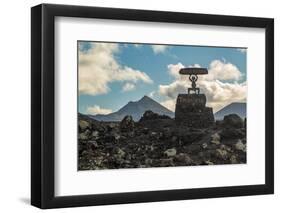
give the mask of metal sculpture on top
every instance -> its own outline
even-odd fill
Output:
[[[196,94],[200,94],[200,88],[196,87],[196,82],[198,79],[198,75],[203,75],[208,74],[208,70],[205,68],[198,68],[194,67],[192,68],[184,68],[180,69],[179,73],[183,75],[189,75],[189,80],[192,82],[191,87],[192,88],[188,88],[188,94],[191,94],[191,90],[192,91]]]

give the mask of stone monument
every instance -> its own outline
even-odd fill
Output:
[[[211,107],[206,107],[206,98],[205,94],[200,94],[200,88],[196,87],[196,82],[198,78],[198,75],[208,74],[208,70],[205,68],[183,68],[178,72],[183,75],[189,75],[189,79],[191,82],[191,88],[188,88],[187,94],[179,94],[177,98],[175,114],[175,120],[177,125],[182,125],[190,127],[199,128],[206,128],[214,124],[214,118],[213,111]]]

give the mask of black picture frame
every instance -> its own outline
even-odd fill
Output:
[[[155,11],[123,9],[119,9],[96,7],[58,5],[48,4],[42,4],[31,8],[31,103],[31,204],[37,207],[45,209],[50,208],[70,207],[113,204],[147,202],[175,200],[237,196],[268,194],[274,193],[274,20],[269,18],[246,17],[202,14]],[[257,185],[235,186],[216,187],[212,188],[184,189],[156,191],[152,191],[121,193],[86,195],[61,196],[57,198],[54,194],[55,184],[54,156],[55,142],[54,131],[55,133],[55,105],[54,64],[55,56],[54,52],[55,48],[54,39],[54,21],[57,16],[69,17],[92,18],[154,22],[191,24],[261,28],[265,29],[266,34],[265,63],[266,106],[265,151],[265,184]]]

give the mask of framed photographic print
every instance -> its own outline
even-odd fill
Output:
[[[269,18],[261,18],[122,9],[42,4],[31,8],[31,21],[32,57],[31,70],[32,81],[31,200],[32,205],[42,208],[52,208],[97,205],[146,202],[268,194],[274,192],[274,20]]]

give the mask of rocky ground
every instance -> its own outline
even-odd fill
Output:
[[[246,163],[246,120],[243,121],[238,115],[232,114],[224,117],[224,121],[219,121],[211,127],[203,129],[196,129],[176,125],[174,120],[166,116],[162,116],[147,110],[139,122],[134,122],[131,116],[127,116],[120,122],[100,122],[92,119],[85,115],[79,114],[79,134],[78,145],[79,153],[78,170],[85,170],[111,169],[128,168],[137,168],[158,167],[181,166],[211,165],[226,164],[237,164]]]

